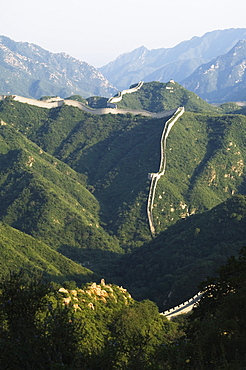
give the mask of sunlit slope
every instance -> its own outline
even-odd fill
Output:
[[[39,147],[12,128],[7,125],[0,128],[0,167],[1,171],[0,192],[1,205],[0,216],[2,221],[46,243],[56,249],[61,250],[66,246],[75,250],[74,254],[78,253],[77,258],[80,262],[80,252],[84,249],[101,249],[109,251],[120,251],[117,242],[105,232],[101,226],[98,214],[99,210],[98,200],[84,187],[83,178],[68,166],[52,156],[46,153]]]
[[[44,273],[44,275],[55,281],[76,280],[79,282],[87,281],[91,279],[93,275],[91,271],[72,261],[65,257],[42,242],[18,230],[11,227],[6,224],[0,223],[0,275],[2,276],[6,274],[10,271],[18,271],[20,268],[29,272],[30,277],[35,272],[40,271]]]
[[[159,181],[157,186],[155,203],[153,212],[156,229],[160,231],[179,219],[210,209],[235,194],[240,193],[246,194],[245,173],[246,152],[245,148],[246,140],[246,117],[237,115],[224,115],[218,116],[203,114],[199,114],[185,113],[176,123],[172,129],[167,142],[167,166],[165,175]]]
[[[114,235],[126,249],[136,247],[151,239],[146,212],[149,187],[148,173],[157,172],[160,164],[160,140],[165,123],[168,118],[156,119],[128,114],[124,115],[110,115],[96,116],[82,112],[77,108],[65,106],[49,110],[7,100],[1,103],[0,117],[7,125],[20,132],[58,159],[57,163],[61,166],[60,160],[70,165],[68,172],[73,168],[82,183],[90,192],[86,191],[85,197],[91,200],[91,206],[83,207],[94,215],[98,221],[91,224],[96,226],[100,218],[105,229]],[[156,232],[160,232],[179,219],[211,208],[237,193],[245,193],[245,141],[246,119],[243,115],[219,114],[217,109],[204,102],[212,111],[203,113],[185,112],[172,128],[167,139],[166,159],[167,163],[165,175],[158,181],[153,213]],[[96,214],[90,207],[96,206]],[[147,100],[151,101],[152,97],[150,93]],[[168,94],[174,96],[167,88]],[[177,100],[179,106],[182,100]]]
[[[142,109],[147,110],[153,112],[159,112],[164,110],[175,109],[180,106],[184,106],[186,111],[199,112],[207,112],[216,113],[220,112],[220,108],[214,107],[203,100],[199,96],[183,87],[176,82],[172,80],[166,83],[163,83],[155,81],[146,83],[137,91],[131,94],[123,95],[121,102],[117,103],[117,108],[123,108]]]

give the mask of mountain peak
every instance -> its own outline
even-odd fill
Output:
[[[25,42],[16,42],[5,36],[0,36],[0,47],[2,51],[0,58],[0,66],[2,69],[4,78],[1,79],[0,88],[2,94],[10,94],[21,95],[26,97],[37,98],[44,96],[52,96],[57,95],[64,98],[73,95],[81,95],[85,97],[93,95],[111,96],[117,91],[102,74],[97,69],[85,62],[78,60],[63,52],[59,53],[52,53],[42,48],[37,45]]]

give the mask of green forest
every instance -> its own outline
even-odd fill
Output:
[[[244,351],[245,325],[242,313],[246,311],[244,298],[246,229],[246,188],[245,175],[246,149],[246,124],[245,109],[234,103],[227,103],[217,107],[212,106],[178,84],[171,81],[167,84],[156,82],[146,83],[135,94],[125,94],[117,107],[158,112],[184,106],[185,112],[172,127],[166,142],[165,159],[166,163],[165,174],[158,180],[153,205],[153,219],[156,235],[151,235],[147,211],[147,205],[150,186],[149,174],[158,173],[161,153],[161,139],[164,127],[170,117],[158,118],[129,114],[115,114],[93,115],[68,105],[50,109],[42,108],[19,102],[8,96],[0,102],[0,222],[1,328],[1,368],[12,369],[150,369],[241,369],[246,367]],[[199,291],[205,291],[203,297],[191,314],[169,321],[160,313],[189,299]],[[105,106],[105,97],[90,97],[86,102],[93,107]],[[85,102],[81,96],[70,97]]]
[[[59,288],[56,284],[43,281],[42,276],[37,275],[31,279],[26,277],[23,270],[5,276],[1,281],[0,310],[0,340],[1,344],[0,365],[4,369],[145,369],[244,369],[246,365],[245,344],[245,321],[246,249],[242,248],[238,258],[232,257],[220,269],[217,277],[207,279],[200,287],[204,293],[202,298],[191,314],[169,322],[165,316],[159,314],[158,307],[149,300],[138,302],[133,299],[126,289],[110,284],[106,284],[103,279],[100,284],[88,283],[79,288],[71,282],[66,282],[65,287]]]

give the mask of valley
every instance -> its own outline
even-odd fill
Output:
[[[230,114],[224,113],[228,106],[213,107],[175,82],[171,81],[167,83],[145,83],[135,93],[122,95],[118,114],[104,114],[106,108],[89,108],[85,111],[84,104],[74,100],[63,100],[50,102],[31,100],[24,98],[7,96],[0,102],[1,136],[1,221],[22,232],[33,237],[88,270],[95,279],[105,278],[129,289],[137,299],[149,298],[155,301],[162,311],[181,303],[198,292],[197,284],[208,274],[213,274],[218,266],[231,254],[235,253],[242,245],[240,236],[235,236],[232,244],[222,235],[214,256],[210,243],[205,255],[200,249],[199,239],[201,226],[193,228],[201,214],[208,218],[211,209],[230,200],[233,195],[245,195],[245,141],[246,119],[242,107]],[[87,279],[84,273],[70,275],[78,283]],[[173,257],[175,262],[171,273],[167,267]],[[139,279],[133,279],[132,272],[139,269]],[[153,112],[145,116],[142,112],[151,108]],[[181,237],[182,224],[187,231],[183,230],[185,237]],[[148,174],[156,174],[148,181]],[[193,240],[190,248],[187,240]],[[177,111],[177,106],[185,107]],[[235,213],[240,212],[236,207]]]
[[[97,69],[64,53],[52,53],[36,45],[0,36],[0,305],[0,369],[130,370],[135,369],[158,370],[245,369],[246,243],[246,116],[245,100],[246,28],[213,31],[183,42],[174,47],[149,50],[143,46],[119,57],[107,65]]]

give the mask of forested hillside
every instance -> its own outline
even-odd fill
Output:
[[[171,80],[167,83],[161,83],[156,81],[143,84],[140,90],[139,90],[133,94],[128,94],[124,95],[121,101],[117,105],[118,108],[123,108],[142,109],[147,110],[153,112],[159,112],[165,110],[174,109],[180,106],[184,107],[186,111],[195,112],[201,112],[220,113],[220,108],[212,106],[203,100],[196,94],[184,88],[179,84],[173,80]]]
[[[208,211],[180,220],[159,235],[151,242],[139,248],[132,253],[124,255],[114,268],[114,278],[119,284],[123,284],[138,299],[150,298],[156,302],[162,310],[176,306],[197,293],[199,284],[205,277],[215,275],[218,268],[226,262],[228,256],[237,255],[238,251],[245,245],[246,233],[246,196],[238,195],[231,198]]]
[[[164,126],[169,117],[159,119],[128,114],[107,114],[98,116],[86,113],[77,108],[65,105],[57,108],[45,109],[14,101],[10,96],[0,102],[1,137],[0,155],[1,185],[1,201],[0,220],[13,227],[36,238],[55,250],[97,274],[98,278],[110,276],[116,282],[119,277],[112,266],[125,254],[144,245],[144,250],[151,250],[152,245],[146,208],[150,185],[148,174],[157,172],[160,164],[161,138]],[[167,139],[165,175],[158,181],[153,210],[153,218],[157,236],[155,241],[161,249],[161,233],[181,219],[193,223],[193,216],[207,211],[238,194],[245,194],[245,141],[246,119],[239,107],[231,106],[213,107],[175,82],[164,83],[148,83],[135,93],[124,96],[121,103],[127,107],[149,110],[155,112],[184,106],[186,111],[174,125]],[[181,267],[180,277],[167,279],[178,286],[173,296],[173,303],[181,296],[187,299],[194,291],[199,279],[214,271],[224,259],[238,249],[238,244],[234,248],[228,246],[211,257],[212,263],[207,263],[190,288],[189,283],[181,285],[179,281],[186,278],[188,266]],[[143,289],[142,294],[159,302],[171,289],[170,283],[161,285],[153,294]],[[198,238],[194,245],[193,258],[197,258]],[[154,259],[147,268],[155,271]],[[131,286],[136,292],[139,283]],[[185,250],[186,245],[180,243],[181,250]],[[166,266],[173,257],[171,251]],[[157,273],[156,278],[162,280]],[[125,281],[130,284],[129,277]]]

